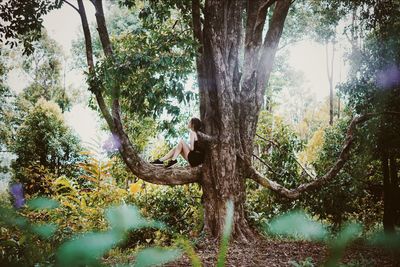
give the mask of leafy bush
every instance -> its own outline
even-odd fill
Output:
[[[203,217],[201,205],[201,193],[198,185],[193,184],[180,186],[164,186],[148,184],[148,183],[139,182],[130,188],[134,188],[131,195],[127,198],[127,202],[136,205],[146,217],[157,218],[168,226],[168,230],[162,233],[158,232],[153,232],[149,233],[143,232],[139,239],[139,234],[132,238],[127,245],[140,244],[138,243],[161,242],[170,243],[172,239],[176,234],[181,235],[187,235],[194,237],[198,235],[202,228],[202,223]]]
[[[381,179],[377,162],[373,161],[369,153],[366,153],[361,145],[363,142],[363,136],[358,134],[349,159],[337,176],[331,181],[316,191],[307,193],[302,199],[302,205],[319,218],[328,220],[336,228],[340,228],[343,222],[352,219],[362,220],[367,229],[379,222],[382,214],[382,200],[378,196],[374,196],[370,188],[381,183]],[[334,125],[325,129],[324,138],[325,140],[315,159],[312,163],[319,178],[328,171],[338,158],[342,148],[349,122],[349,118],[343,118]]]
[[[288,125],[284,124],[282,120],[278,117],[274,117],[268,111],[261,111],[257,131],[257,138],[255,142],[259,156],[253,160],[255,165],[263,175],[289,188],[293,188],[306,180],[301,169],[298,164],[296,154],[304,148],[304,143]],[[294,208],[299,207],[299,201],[290,201],[281,198],[275,194],[270,190],[261,187],[253,181],[246,181],[247,193],[246,206],[251,223],[260,226],[269,219],[283,212]]]
[[[25,193],[32,194],[38,192],[45,193],[48,188],[48,183],[40,181],[53,175],[57,177],[62,175],[73,176],[77,176],[78,172],[75,163],[82,158],[78,153],[80,151],[79,140],[66,125],[63,119],[60,108],[55,104],[41,99],[30,112],[26,117],[23,123],[18,129],[14,146],[13,151],[18,157],[12,165],[15,175],[14,179],[24,185]]]

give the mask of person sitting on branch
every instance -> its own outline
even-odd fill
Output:
[[[180,140],[177,146],[172,149],[164,156],[149,163],[157,165],[163,165],[165,160],[169,160],[165,167],[168,168],[172,166],[177,163],[177,157],[180,155],[189,163],[191,167],[195,167],[203,163],[204,159],[204,152],[201,146],[199,141],[197,132],[201,130],[202,126],[201,120],[197,118],[192,118],[187,125],[190,130],[189,139],[189,145],[184,140]]]

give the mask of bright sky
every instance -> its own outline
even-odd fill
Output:
[[[324,46],[314,42],[308,41],[302,41],[292,46],[289,51],[289,63],[294,69],[303,71],[306,81],[306,85],[316,98],[321,99],[325,98],[329,93],[328,81],[326,71],[325,50]],[[75,10],[65,4],[60,10],[53,11],[44,18],[44,25],[51,38],[55,39],[62,47],[67,58],[70,57],[71,43],[76,37],[81,28],[80,19]],[[71,111],[65,114],[66,121],[74,128],[84,142],[90,142],[98,136],[105,138],[106,134],[99,131],[99,118],[96,113],[87,107],[85,103],[81,103],[74,106]],[[66,84],[81,88],[85,88],[85,77],[79,72],[67,70],[66,75]],[[15,91],[19,91],[26,85],[26,81],[21,73],[14,72],[10,74],[8,83]],[[337,81],[339,77],[338,71],[342,66],[343,51],[337,51],[334,67],[336,71],[334,79]],[[87,2],[86,6],[89,22],[94,21],[94,11],[91,4]]]

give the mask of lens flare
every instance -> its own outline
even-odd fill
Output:
[[[10,188],[10,192],[12,195],[14,199],[14,207],[18,209],[22,207],[25,203],[24,195],[23,192],[23,188],[22,184],[18,183],[19,184],[13,184]]]
[[[376,82],[377,86],[383,89],[387,89],[396,86],[400,85],[400,71],[399,67],[395,65],[392,65],[380,71],[379,70],[376,76]]]

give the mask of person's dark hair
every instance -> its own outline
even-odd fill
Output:
[[[194,131],[197,131],[195,132],[202,130],[202,123],[200,119],[194,117],[194,118],[191,119],[190,122]]]

